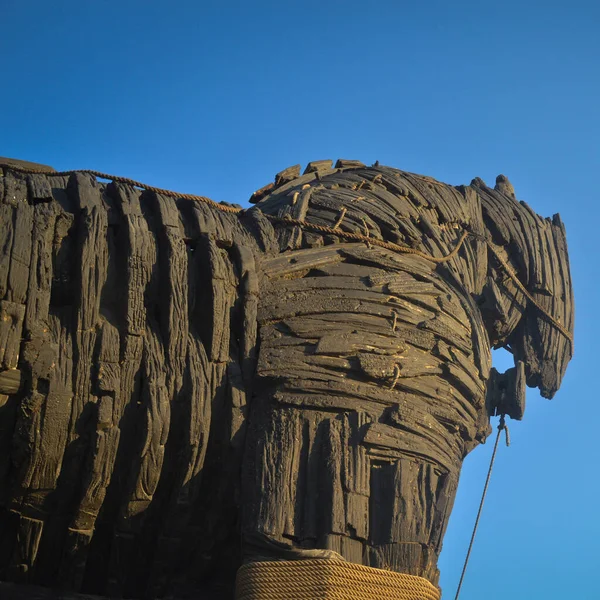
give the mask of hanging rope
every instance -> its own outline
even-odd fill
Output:
[[[169,197],[179,198],[201,202],[210,205],[219,210],[231,213],[237,213],[242,211],[243,209],[225,205],[203,196],[199,196],[190,194],[184,194],[152,186],[127,178],[87,169],[49,172],[42,169],[32,169],[5,164],[0,163],[0,167],[4,167],[14,171],[30,174],[36,174],[53,177],[58,176],[69,176],[77,173],[90,175],[97,178],[104,179],[133,186],[144,190],[162,194]]]
[[[497,452],[500,437],[503,430],[505,431],[506,439],[506,445],[510,446],[510,441],[508,428],[505,423],[505,415],[501,415],[494,447],[487,475],[479,507],[474,526],[469,545],[458,586],[454,600],[458,600],[472,549],[474,541],[477,531],[490,480]]]
[[[375,246],[401,253],[420,257],[437,264],[448,262],[457,255],[468,236],[485,243],[503,268],[506,273],[528,300],[539,312],[546,319],[563,335],[569,340],[572,352],[574,348],[573,335],[558,321],[539,304],[500,254],[494,244],[482,235],[465,230],[450,253],[441,257],[435,257],[413,248],[379,240],[366,235],[343,231],[339,229],[345,213],[345,208],[333,228],[287,217],[283,218],[263,213],[266,218],[272,222],[287,226],[297,226],[303,229],[336,236],[349,241],[363,242],[369,246]],[[73,170],[54,172],[0,163],[0,166],[18,172],[48,176],[68,176],[78,173],[87,174],[95,177],[129,185],[145,190],[171,197],[201,202],[221,211],[235,214],[243,212],[244,209],[218,203],[206,197],[189,194],[184,194],[148,185],[138,181],[93,170]]]
[[[447,262],[456,256],[470,232],[464,231],[454,248],[449,254],[441,257],[435,257],[413,248],[379,240],[363,234],[348,232],[333,228],[295,219],[269,215],[265,215],[270,221],[288,226],[297,226],[307,230],[327,234],[334,235],[339,238],[351,241],[364,242],[368,244],[401,253],[417,256],[434,263],[442,263]]]

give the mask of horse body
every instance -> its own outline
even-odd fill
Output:
[[[553,396],[572,352],[571,344],[528,301],[490,252],[486,240],[493,242],[542,307],[572,331],[572,303],[564,230],[559,220],[545,221],[515,199],[505,179],[492,190],[479,181],[456,188],[428,178],[383,167],[340,162],[337,168],[314,162],[302,177],[294,170],[280,173],[274,186],[254,197],[258,206],[238,214],[120,183],[101,184],[91,176],[27,174],[7,169],[2,180],[0,290],[7,332],[24,340],[2,365],[23,372],[22,390],[5,398],[0,413],[1,559],[4,578],[125,597],[175,595],[231,596],[229,585],[242,561],[340,556],[349,561],[421,576],[437,584],[437,561],[464,457],[490,433],[489,417],[499,406],[490,391],[491,346],[508,346],[525,366],[527,381]],[[463,231],[472,233],[453,258],[439,265],[417,254],[395,252],[369,243],[369,239],[391,242],[439,259],[451,253]],[[348,243],[330,230],[360,233],[366,240]],[[285,217],[326,228],[322,231],[284,223]]]

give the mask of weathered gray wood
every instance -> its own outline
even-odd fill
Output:
[[[22,168],[29,170],[33,169],[37,171],[39,170],[44,171],[50,173],[56,171],[53,167],[46,165],[34,162],[17,159],[10,158],[6,157],[0,157],[0,166],[8,167],[10,169],[11,167]]]
[[[490,240],[543,308],[572,332],[573,304],[564,226],[558,217],[544,220],[517,199],[505,176],[491,190],[480,180],[455,188],[426,177],[351,160],[311,162],[302,176],[298,165],[283,171],[257,195],[258,207],[236,214],[222,212],[207,204],[77,175],[24,174],[4,165],[0,180],[0,523],[0,577],[117,597],[233,597],[232,582],[242,560],[340,555],[347,560],[438,580],[437,561],[465,455],[490,434],[489,414],[523,415],[526,381],[550,396],[557,390],[573,351],[569,340],[526,301],[481,237]],[[448,263],[435,264],[425,258],[340,238],[339,230],[407,246],[440,258],[450,253],[464,230],[474,233]],[[491,368],[491,346],[511,347],[517,366],[501,375]],[[325,234],[270,220],[284,216],[337,229]]]
[[[14,212],[12,207],[6,204],[0,204],[0,297],[4,298],[7,292],[8,278],[14,233]]]
[[[301,169],[301,165],[298,164],[287,168],[276,174],[275,179],[275,186],[279,186],[285,183],[295,180],[300,174]]]
[[[0,370],[0,394],[8,396],[9,395],[16,394],[21,389],[22,381],[22,375],[20,371],[16,369],[8,369],[6,370]],[[3,406],[6,401],[5,399],[0,405],[0,407]]]
[[[305,169],[304,174],[309,173],[316,172],[320,174],[326,172],[332,168],[333,162],[332,160],[322,160],[318,161],[312,161],[308,163]]]
[[[366,166],[363,163],[357,160],[343,159],[338,159],[336,163],[335,168],[345,168],[362,167]]]
[[[47,177],[35,174],[27,175],[28,197],[33,203],[42,202],[48,202],[52,200],[53,195],[50,183]]]
[[[14,216],[14,233],[8,278],[8,290],[6,298],[11,301],[20,304],[24,304],[26,296],[31,255],[31,239],[33,227],[33,207],[27,203],[27,193],[24,185],[21,181],[13,196]]]

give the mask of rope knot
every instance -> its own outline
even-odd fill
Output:
[[[505,432],[505,438],[506,446],[509,447],[510,445],[510,434],[508,426],[506,424],[505,420],[505,416],[503,413],[500,417],[500,421],[498,427],[498,429],[499,435],[502,430],[506,431]]]

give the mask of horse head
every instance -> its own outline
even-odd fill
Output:
[[[490,253],[487,281],[479,300],[493,348],[505,347],[513,354],[517,368],[523,371],[522,380],[530,387],[537,387],[543,397],[551,399],[559,388],[568,363],[573,353],[574,305],[566,242],[565,228],[558,214],[550,218],[539,217],[525,202],[516,199],[512,186],[504,175],[499,175],[494,189],[489,188],[479,179],[472,180],[471,187],[475,189],[481,200]]]

